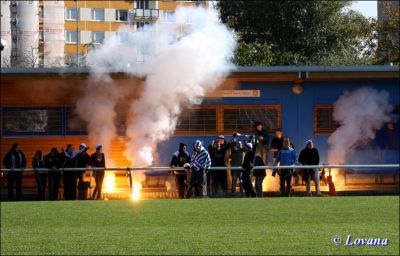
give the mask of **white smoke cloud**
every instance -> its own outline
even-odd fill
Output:
[[[89,136],[105,145],[109,145],[115,135],[114,119],[116,115],[115,110],[116,103],[124,96],[120,89],[114,85],[107,74],[114,72],[123,72],[127,74],[145,79],[145,86],[138,99],[131,101],[126,133],[129,139],[125,155],[132,165],[148,165],[152,163],[158,142],[166,140],[175,130],[177,119],[183,106],[187,104],[199,104],[206,92],[214,90],[232,67],[231,61],[236,43],[233,32],[226,28],[220,21],[217,11],[212,9],[182,7],[176,10],[174,22],[149,25],[141,31],[133,31],[131,27],[122,27],[116,35],[107,39],[100,48],[91,51],[87,59],[92,71],[92,75],[97,81],[106,78],[105,82],[89,85],[86,94],[77,104],[78,112],[83,118],[89,122]],[[95,108],[98,104],[102,105],[99,110]]]
[[[389,104],[389,93],[385,91],[378,91],[370,87],[362,87],[351,92],[347,91],[334,103],[334,108],[333,117],[335,121],[339,122],[340,126],[329,138],[328,142],[330,146],[328,153],[328,160],[329,164],[343,164],[352,160],[347,157],[354,154],[354,149],[358,146],[365,145],[370,141],[375,138],[376,131],[380,129],[387,122],[391,121],[391,113],[394,107]]]

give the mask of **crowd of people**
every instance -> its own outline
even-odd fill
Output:
[[[289,137],[283,135],[280,129],[275,131],[275,137],[270,141],[269,132],[260,121],[254,124],[254,133],[250,135],[242,135],[236,132],[228,142],[222,134],[206,148],[200,140],[196,140],[193,146],[193,155],[188,154],[187,144],[180,143],[179,148],[173,155],[170,165],[175,176],[176,186],[179,198],[228,196],[229,191],[235,194],[238,186],[240,195],[251,197],[263,197],[263,182],[266,176],[266,170],[253,167],[269,165],[268,152],[271,151],[273,157],[272,162],[276,165],[289,166],[300,164],[305,166],[319,164],[319,155],[311,140],[306,141],[306,146],[300,153],[298,160],[294,146],[290,141]],[[76,151],[72,144],[68,144],[66,149],[62,148],[60,152],[53,147],[47,155],[43,155],[41,150],[36,151],[32,161],[38,192],[38,200],[46,200],[46,186],[48,191],[48,200],[58,200],[61,182],[63,183],[63,199],[68,200],[83,199],[82,195],[87,189],[88,185],[84,178],[85,171],[67,171],[63,168],[105,168],[105,157],[102,151],[102,145],[96,144],[94,154],[88,155],[89,148],[83,142]],[[319,170],[311,168],[304,168],[299,172],[293,169],[285,169],[273,170],[272,174],[274,178],[278,173],[280,181],[280,192],[282,196],[290,196],[292,192],[292,179],[297,183],[300,175],[305,183],[307,195],[311,196],[310,182],[314,181],[316,195],[321,195],[319,183],[320,179]],[[19,145],[15,143],[11,149],[4,157],[3,164],[6,168],[14,169],[26,168],[26,158]],[[8,200],[20,200],[22,188],[22,171],[7,171],[8,191]],[[94,192],[90,195],[90,199],[101,199],[104,170],[93,171],[95,182]],[[230,171],[231,186],[228,190],[228,171],[215,169],[210,167],[242,167],[238,169]]]
[[[81,143],[77,152],[72,144],[68,144],[65,151],[63,147],[60,152],[56,148],[52,148],[48,154],[44,156],[41,150],[37,150],[32,160],[32,168],[35,169],[34,173],[37,185],[38,193],[38,200],[46,200],[46,187],[48,187],[48,200],[58,200],[61,182],[63,182],[63,199],[68,200],[75,200],[83,196],[82,194],[85,189],[84,175],[86,171],[60,171],[64,168],[85,168],[92,167],[105,168],[105,157],[102,151],[102,145],[98,144],[95,147],[95,152],[89,156],[88,152],[89,148],[83,143]],[[14,144],[8,153],[4,156],[3,165],[9,169],[17,169],[26,168],[26,157],[20,148],[20,144]],[[22,171],[8,171],[7,176],[8,200],[21,200],[22,184]],[[95,187],[91,199],[101,199],[101,190],[104,177],[104,170],[94,171]]]
[[[211,167],[241,167],[241,170],[231,170],[232,186],[230,192],[235,194],[238,183],[240,188],[239,193],[248,197],[263,197],[263,182],[266,176],[266,170],[254,168],[256,166],[264,166],[268,164],[268,151],[272,151],[273,157],[272,161],[275,165],[290,166],[297,164],[304,165],[319,165],[319,155],[311,140],[307,140],[305,148],[301,151],[298,160],[294,146],[290,141],[289,137],[284,136],[280,129],[276,130],[275,136],[271,141],[268,131],[261,122],[254,123],[254,134],[250,135],[242,135],[238,133],[233,134],[231,141],[227,142],[224,136],[220,135],[216,140],[212,141],[207,150],[203,146],[201,141],[197,140],[193,145],[193,154],[190,156],[187,150],[187,145],[180,143],[178,151],[174,153],[170,164],[172,168],[183,167],[186,171],[178,170],[174,171],[176,182],[177,191],[180,198],[189,198],[193,196],[200,197],[215,197],[228,195],[228,174],[226,170],[211,169]],[[293,193],[292,186],[292,180],[298,181],[300,175],[306,186],[306,191],[307,195],[312,196],[310,184],[314,180],[316,195],[321,195],[319,182],[320,178],[319,170],[312,168],[305,168],[300,171],[292,169],[284,169],[274,170],[272,174],[274,178],[278,172],[280,183],[280,192],[282,196],[289,196]],[[220,190],[223,194],[218,194]]]

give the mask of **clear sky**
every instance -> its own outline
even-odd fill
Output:
[[[369,17],[377,17],[377,1],[367,1],[363,0],[365,1],[351,1],[353,2],[350,8],[351,9],[356,10],[362,13],[364,16]]]

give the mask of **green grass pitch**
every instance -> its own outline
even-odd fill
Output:
[[[1,255],[34,254],[90,255],[131,254],[270,254],[318,254],[372,254],[383,255],[399,253],[399,197],[395,196],[371,197],[258,198],[173,200],[116,201],[1,202]],[[336,247],[332,242],[333,235],[340,235],[344,241],[347,235],[351,235],[355,238],[389,238],[389,246],[383,247],[364,246],[358,247],[346,247],[343,243]]]

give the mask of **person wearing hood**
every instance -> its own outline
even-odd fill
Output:
[[[61,176],[61,172],[57,170],[60,166],[60,158],[61,158],[60,154],[56,148],[52,148],[50,152],[44,159],[44,167],[52,170],[48,172],[48,190],[49,200],[57,200],[58,198],[60,184]]]
[[[220,135],[217,140],[214,141],[209,149],[210,158],[211,158],[212,167],[226,167],[226,158],[227,152],[230,147],[231,143],[226,143],[223,135]],[[224,197],[226,196],[228,191],[227,172],[226,170],[213,170],[210,172],[211,176],[212,196],[217,196],[218,189],[220,186]]]
[[[82,153],[77,156],[77,167],[80,168],[88,168],[90,164],[90,156],[87,151],[88,150],[84,150]],[[82,193],[84,189],[84,180],[85,172],[84,170],[82,171],[76,171],[78,183],[78,189],[80,193]],[[85,143],[81,143],[79,147],[80,150],[86,148],[86,144]]]
[[[197,140],[195,141],[194,148],[195,151],[192,157],[191,162],[188,167],[190,168],[191,172],[189,187],[187,195],[189,199],[192,195],[192,188],[196,189],[195,190],[195,196],[204,198],[207,197],[207,191],[206,174],[209,170],[211,166],[211,159],[209,154],[203,146],[201,141]]]
[[[319,165],[319,155],[318,151],[314,146],[312,140],[308,140],[306,143],[306,147],[301,151],[299,157],[298,162],[302,164],[303,165]],[[303,180],[305,181],[306,185],[306,192],[308,196],[312,196],[311,195],[310,181],[313,180],[315,185],[316,195],[320,196],[321,194],[319,180],[319,173],[318,169],[310,168],[312,169],[304,169],[303,172]]]
[[[244,150],[243,143],[239,138],[240,134],[235,132],[232,137],[231,145],[229,155],[230,153],[230,166],[233,167],[241,167],[241,166],[243,162],[244,154]],[[232,193],[236,193],[236,187],[238,179],[240,181],[240,175],[241,171],[239,170],[231,170],[232,184]],[[243,188],[241,183],[239,182],[240,186],[240,193],[242,196],[243,192]]]
[[[280,163],[278,164],[281,166],[290,166],[295,164],[296,160],[297,159],[295,150],[290,146],[290,139],[286,136],[283,141],[283,145],[281,150],[278,152],[276,160],[276,164]],[[293,174],[293,169],[280,169],[278,173],[279,173],[280,179],[280,191],[282,196],[289,196],[290,194],[291,186],[291,182]]]
[[[105,168],[105,156],[103,152],[102,151],[102,146],[101,144],[97,144],[95,153],[93,153],[90,157],[90,166],[92,167]],[[95,188],[92,195],[92,199],[101,199],[102,188],[105,172],[104,170],[96,170],[95,172],[94,170],[95,184]]]
[[[6,168],[11,169],[17,169],[26,168],[26,159],[24,153],[20,149],[20,144],[13,144],[13,145],[9,152],[5,156],[3,160],[3,164]],[[16,195],[15,200],[21,200],[22,194],[22,171],[9,171],[7,174],[7,178],[8,200],[14,200],[14,183],[15,185]]]
[[[63,171],[62,178],[63,178],[64,194],[64,199],[67,200],[76,200],[77,196],[77,176],[76,171]],[[81,147],[79,151],[74,151],[74,147],[72,144],[68,144],[66,150],[62,149],[63,153],[59,156],[61,156],[61,168],[77,168],[78,164],[77,157],[85,151],[89,149],[89,147]]]
[[[261,156],[262,162],[264,163],[268,163],[267,155],[270,137],[269,134],[269,129],[261,122],[255,122],[254,127],[255,131],[254,133],[255,139],[257,143],[257,150],[256,154]]]
[[[183,167],[186,163],[190,163],[191,159],[189,153],[187,152],[187,148],[186,144],[180,142],[178,151],[175,152],[172,157],[170,165],[172,168],[179,167]],[[185,197],[185,186],[187,178],[187,174],[186,171],[174,170],[176,186],[178,191],[178,195],[180,199]]]
[[[44,168],[44,162],[43,155],[41,150],[37,150],[32,160],[32,168],[35,169],[35,179],[37,184],[38,194],[38,200],[43,200],[43,202],[46,198],[46,187],[47,183],[48,173],[47,171],[39,170],[36,169],[40,169]]]
[[[256,197],[256,192],[254,187],[251,181],[255,158],[257,143],[254,136],[250,136],[249,141],[245,143],[245,154],[242,166],[243,170],[242,170],[240,175],[243,188],[247,197]]]

